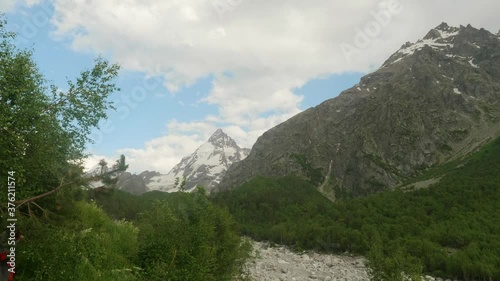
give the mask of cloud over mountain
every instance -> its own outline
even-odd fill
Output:
[[[297,0],[289,1],[238,1],[220,0],[212,1],[190,0],[183,1],[133,0],[124,2],[112,1],[87,1],[70,2],[59,1],[55,3],[55,14],[51,22],[55,25],[54,36],[71,42],[73,48],[77,51],[108,54],[126,69],[160,74],[165,77],[165,86],[172,92],[181,92],[185,86],[191,85],[202,77],[213,76],[212,89],[200,102],[218,106],[218,114],[198,121],[213,127],[226,126],[236,126],[246,134],[236,141],[249,148],[262,132],[300,112],[303,97],[293,92],[299,88],[312,79],[352,71],[368,72],[380,66],[385,59],[404,42],[421,37],[430,28],[443,21],[456,25],[468,23],[497,30],[499,21],[495,12],[500,8],[498,2],[487,0],[473,3],[469,1],[400,1],[396,0],[339,2],[322,0],[311,3]],[[350,55],[342,46],[354,46]],[[191,136],[191,143],[202,140]],[[148,151],[148,143],[141,153]]]

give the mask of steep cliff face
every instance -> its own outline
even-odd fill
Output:
[[[470,152],[500,132],[500,37],[483,29],[477,30],[471,26],[455,28],[443,23],[414,44],[406,43],[376,71],[363,77],[358,84],[342,93],[337,97],[326,101],[297,115],[264,133],[257,141],[246,159],[231,166],[218,188],[222,190],[234,188],[258,175],[276,177],[295,173],[309,178],[333,198],[341,191],[361,195],[396,186],[406,179],[429,167],[445,162]]]

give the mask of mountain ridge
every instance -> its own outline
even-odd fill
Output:
[[[339,95],[301,113],[269,130],[259,137],[248,157],[230,168],[217,190],[233,189],[256,176],[280,177],[291,174],[297,174],[310,179],[312,175],[321,175],[314,181],[321,182],[331,173],[325,193],[334,199],[336,194],[346,190],[359,196],[394,187],[411,177],[429,168],[473,151],[497,135],[500,130],[500,108],[498,104],[500,90],[500,38],[484,29],[476,29],[470,25],[455,28],[443,23],[414,44],[406,43],[375,71],[361,78],[359,83],[344,91]]]

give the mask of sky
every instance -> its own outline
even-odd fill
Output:
[[[100,55],[122,67],[116,83],[122,90],[109,97],[118,110],[108,112],[109,118],[92,132],[87,151],[91,155],[86,163],[89,168],[103,158],[112,163],[121,153],[126,156],[131,173],[151,170],[167,173],[172,167],[206,141],[217,128],[221,128],[242,147],[250,148],[262,133],[293,116],[339,94],[357,83],[362,76],[379,68],[385,60],[406,42],[415,42],[443,21],[453,26],[470,24],[496,33],[500,28],[500,2],[496,0],[469,1],[465,0],[357,0],[349,1],[327,0],[305,1],[299,0],[53,0],[0,0],[0,8],[8,22],[7,29],[19,33],[15,43],[20,47],[33,49],[34,58],[45,77],[63,91],[67,88],[67,81],[75,79],[81,71],[91,68],[96,57]]]

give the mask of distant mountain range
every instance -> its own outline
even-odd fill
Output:
[[[443,22],[415,43],[406,43],[375,71],[361,78],[360,82],[336,97],[328,100],[295,116],[264,133],[257,141],[248,157],[230,167],[219,187],[220,190],[233,189],[257,176],[278,177],[295,174],[311,180],[321,192],[333,200],[345,194],[360,196],[395,187],[430,168],[468,154],[500,134],[500,34],[493,34],[484,29],[477,29],[471,26],[452,27]]]
[[[190,155],[184,158],[166,174],[162,174],[154,171],[145,171],[137,175],[126,172],[122,173],[119,177],[116,185],[118,189],[139,195],[148,191],[156,190],[168,192],[172,192],[179,191],[179,187],[185,177],[186,184],[184,188],[188,192],[193,190],[197,186],[203,186],[210,192],[221,180],[228,168],[234,163],[242,160],[249,154],[250,150],[246,148],[240,148],[233,139],[226,134],[222,129],[217,129],[207,141]],[[176,178],[179,178],[179,184],[175,187]]]

